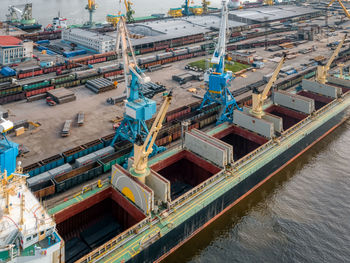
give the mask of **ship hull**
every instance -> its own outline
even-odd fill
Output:
[[[174,251],[220,216],[225,212],[262,185],[286,166],[298,157],[344,122],[345,111],[343,111],[320,126],[284,152],[252,174],[244,180],[216,199],[207,206],[162,237],[133,257],[127,262],[150,262],[159,261],[163,259]]]

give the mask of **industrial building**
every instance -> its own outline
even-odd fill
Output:
[[[33,42],[31,41],[24,40],[26,41],[24,41],[18,38],[11,36],[0,36],[0,64],[5,65],[9,64],[22,62],[26,60],[31,58],[33,53]]]
[[[63,31],[62,34],[62,38],[64,41],[71,42],[76,44],[87,48],[98,53],[103,53],[107,52],[114,51],[116,43],[115,38],[111,36],[85,30],[76,28],[71,28],[73,29],[68,29]]]
[[[305,18],[309,18],[319,16],[323,11],[309,7],[305,7],[286,5],[284,6],[264,7],[245,9],[247,10],[235,10],[229,12],[229,19],[240,22],[250,24],[262,23],[266,21],[270,22],[293,19],[293,18],[298,17],[305,16]]]

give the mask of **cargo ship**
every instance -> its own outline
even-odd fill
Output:
[[[124,139],[113,143],[114,134],[74,148],[23,168],[23,173],[28,175],[24,189],[29,188],[38,199],[58,199],[42,213],[53,220],[54,238],[50,236],[61,249],[28,255],[22,241],[27,237],[23,234],[13,239],[5,235],[0,247],[0,259],[5,262],[92,262],[158,262],[162,260],[244,198],[257,189],[268,180],[343,123],[349,116],[347,111],[350,105],[350,82],[346,79],[329,76],[327,72],[336,56],[340,49],[345,40],[345,35],[327,64],[302,73],[278,84],[276,89],[271,92],[272,86],[284,61],[283,57],[266,87],[244,87],[231,94],[236,97],[238,106],[232,110],[231,121],[215,125],[219,115],[223,114],[222,105],[214,102],[199,108],[198,104],[189,105],[167,113],[164,117],[163,127],[155,138],[155,143],[160,146],[173,141],[166,150],[149,159],[147,176],[136,177],[134,171],[127,168],[133,167],[137,155],[129,155],[134,146]],[[80,191],[60,199],[60,194],[87,181],[91,182],[83,185]],[[229,77],[227,72],[221,73],[214,72],[214,80],[219,76]],[[154,118],[145,123],[149,126],[159,118]],[[37,242],[32,244],[35,249],[43,247]],[[8,170],[17,172],[13,163]],[[5,211],[10,205],[5,205],[0,208]],[[11,198],[19,198],[16,192]],[[134,149],[140,146],[135,143]]]

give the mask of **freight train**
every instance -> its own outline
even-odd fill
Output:
[[[64,191],[104,173],[110,171],[112,165],[117,163],[122,164],[129,155],[132,147],[129,143],[123,142],[116,143],[113,151],[107,152],[102,156],[96,153],[110,146],[112,140],[115,134],[111,134],[74,148],[46,159],[24,167],[24,172],[30,174],[29,186],[38,198],[44,198]],[[186,119],[191,122],[187,130],[198,129],[202,129],[216,122],[216,116],[219,110],[219,105],[210,105],[203,112],[198,112],[199,102],[178,108],[167,113],[163,127],[156,140],[157,146],[165,146],[181,137],[181,121]],[[280,90],[285,90],[299,84],[304,78],[308,79],[314,77],[316,72],[316,68],[311,68],[277,84],[276,88]],[[246,93],[265,84],[262,80],[233,91],[233,95],[237,97]],[[241,105],[251,105],[251,98],[248,96],[239,101]],[[150,125],[153,122],[153,118],[146,124]],[[57,170],[57,166],[62,168]]]

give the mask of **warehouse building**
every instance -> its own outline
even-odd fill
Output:
[[[62,39],[65,41],[76,44],[96,52],[99,53],[103,53],[113,51],[115,50],[116,41],[115,37],[85,30],[76,28],[67,29],[62,32]]]
[[[318,10],[310,7],[306,7],[287,5],[280,5],[280,6],[252,8],[244,10],[237,10],[229,12],[229,19],[240,22],[250,24],[255,24],[259,23],[279,21],[283,22],[295,18],[308,19],[314,17],[320,16],[324,12],[322,10]]]
[[[22,40],[12,36],[0,36],[0,64],[5,65],[22,62],[26,60],[31,59],[33,54],[33,42],[31,41],[26,41],[28,40],[22,41]]]

